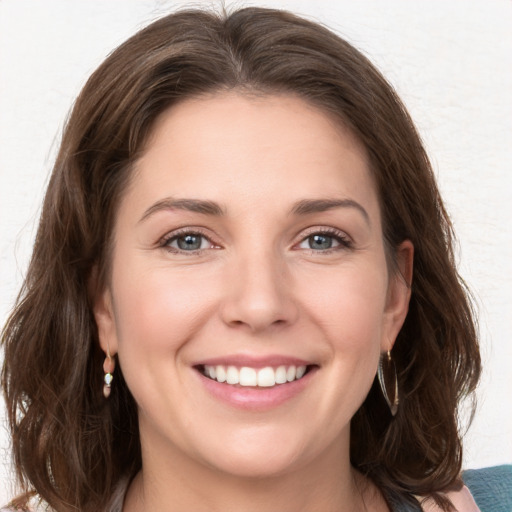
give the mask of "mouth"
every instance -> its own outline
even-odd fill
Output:
[[[291,365],[267,366],[260,368],[245,366],[239,367],[232,365],[205,365],[197,365],[196,368],[201,374],[209,379],[219,383],[237,387],[270,388],[276,387],[303,379],[306,375],[316,367],[316,365]]]

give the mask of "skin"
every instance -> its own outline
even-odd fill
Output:
[[[158,120],[119,207],[114,235],[112,274],[104,292],[97,297],[94,310],[103,351],[116,355],[130,390],[138,403],[143,469],[130,486],[124,510],[229,511],[321,511],[388,510],[379,493],[349,466],[350,420],[371,388],[381,352],[390,350],[406,316],[410,295],[413,246],[406,240],[395,253],[400,271],[390,274],[386,261],[378,199],[364,148],[348,130],[302,100],[291,96],[251,96],[233,92],[187,100],[166,111]],[[315,367],[303,390],[279,405],[261,410],[244,410],[221,401],[209,394],[195,365],[205,359],[234,355],[259,357],[277,354],[306,360]],[[214,201],[223,213],[219,215],[169,206],[169,198]],[[342,206],[297,213],[297,203],[312,200],[344,200]],[[179,249],[183,230],[202,235],[200,250],[186,252]],[[332,248],[315,245],[310,237],[318,232]]]

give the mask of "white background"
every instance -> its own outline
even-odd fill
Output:
[[[510,337],[512,329],[512,52],[512,2],[508,0],[376,0],[284,1],[239,2],[235,5],[261,5],[284,8],[307,15],[331,27],[369,55],[397,89],[414,117],[431,157],[447,205],[459,237],[458,255],[460,271],[475,294],[480,322],[481,342],[485,369],[478,395],[479,405],[475,419],[466,437],[465,467],[478,467],[512,462],[512,343]],[[40,205],[67,112],[86,78],[112,49],[138,29],[163,14],[191,2],[146,0],[0,0],[0,324],[4,323],[22,281],[34,235]],[[9,441],[2,421],[0,431],[0,504],[12,495],[9,461]],[[220,2],[195,2],[202,6],[218,6]]]

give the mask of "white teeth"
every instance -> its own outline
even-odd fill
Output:
[[[223,366],[220,365],[216,366],[216,380],[221,383],[225,382],[226,380],[226,371],[224,366]]]
[[[275,373],[272,367],[266,367],[259,370],[257,376],[257,385],[261,387],[273,387],[276,383]]]
[[[276,384],[282,384],[288,381],[286,377],[287,375],[286,367],[284,366],[279,366],[276,371],[275,374],[275,380]]]
[[[303,377],[306,371],[306,366],[298,366],[296,372],[296,379],[299,379]]]
[[[227,369],[226,374],[226,382],[229,384],[238,384],[239,382],[239,372],[237,368],[233,366],[229,366]]]
[[[266,367],[259,369],[248,367],[241,367],[240,369],[234,366],[215,365],[215,366],[205,365],[203,371],[204,375],[217,382],[248,387],[272,387],[278,384],[282,384],[300,379],[305,375],[307,366],[297,366],[292,365],[288,366],[283,365],[276,368]]]
[[[241,367],[239,374],[239,382],[241,386],[257,386],[257,374],[255,369],[247,367]]]

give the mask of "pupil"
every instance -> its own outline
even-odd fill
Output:
[[[323,235],[314,235],[310,237],[309,236],[309,241],[311,249],[328,249],[332,247],[332,237]]]
[[[185,250],[196,250],[200,248],[201,244],[201,236],[197,235],[185,235],[185,236],[178,238],[177,242],[180,249]]]

